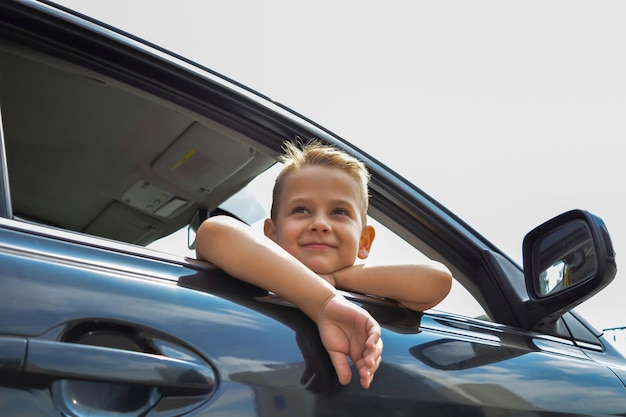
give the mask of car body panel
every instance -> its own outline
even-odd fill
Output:
[[[419,411],[425,415],[441,415],[441,411],[480,415],[525,410],[584,414],[585,409],[611,414],[626,407],[623,385],[607,367],[590,362],[578,347],[568,341],[515,330],[508,327],[444,314],[420,314],[379,305],[375,302],[366,307],[382,324],[385,343],[384,361],[371,388],[364,392],[355,380],[348,387],[339,387],[313,323],[293,307],[265,301],[266,292],[227,277],[219,271],[189,263],[179,263],[95,247],[5,228],[2,232],[1,258],[3,286],[0,314],[3,319],[2,333],[34,340],[63,340],[65,335],[83,325],[86,332],[108,326],[112,329],[129,327],[153,334],[192,351],[217,371],[218,387],[210,399],[199,406],[204,415],[215,415],[214,411],[250,410],[253,415],[272,415],[289,410],[299,415],[354,415],[380,410],[393,415]],[[45,405],[46,390],[18,383],[18,387],[33,393],[30,403],[36,398]],[[10,393],[3,398],[22,398],[22,394]]]

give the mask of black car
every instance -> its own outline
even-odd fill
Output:
[[[365,416],[446,416],[626,415],[626,360],[572,308],[606,287],[617,272],[609,233],[599,216],[575,208],[537,227],[525,237],[523,268],[439,203],[368,154],[306,118],[215,72],[117,29],[48,2],[0,0],[0,416]],[[446,303],[422,313],[404,309],[392,300],[348,292],[342,294],[371,313],[383,328],[384,359],[369,390],[362,389],[357,378],[341,387],[313,322],[288,302],[264,290],[242,282],[193,257],[193,234],[201,220],[216,213],[232,215],[252,225],[264,213],[253,193],[258,180],[272,176],[284,140],[317,138],[340,147],[365,162],[372,173],[370,218],[411,249],[412,256],[423,256],[443,262],[455,275],[454,293],[464,293],[481,311],[467,316],[463,303]]]

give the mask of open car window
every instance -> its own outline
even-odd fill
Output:
[[[262,209],[252,213],[251,226],[262,232],[262,222],[269,210],[273,181],[279,167],[276,163],[277,153],[257,140],[262,134],[221,116],[219,108],[190,109],[191,104],[176,101],[138,87],[107,74],[39,51],[4,42],[0,44],[0,95],[12,209],[16,219],[60,229],[193,258],[196,253],[187,247],[190,239],[188,227],[198,213],[222,209],[232,212],[242,194],[253,195]],[[378,232],[369,263],[417,262],[426,256],[391,231],[370,218]],[[483,311],[471,295],[455,282],[451,294],[437,309],[483,318]]]

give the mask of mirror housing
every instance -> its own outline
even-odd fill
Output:
[[[615,255],[608,231],[603,221],[598,217],[584,210],[573,210],[562,214],[538,226],[526,235],[523,242],[523,264],[526,287],[529,299],[525,302],[527,323],[523,323],[525,328],[546,330],[556,322],[563,314],[591,297],[603,289],[614,279],[617,270],[615,260]]]

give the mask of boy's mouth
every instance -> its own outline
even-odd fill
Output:
[[[334,245],[329,244],[321,242],[310,242],[312,243],[307,243],[300,245],[303,247],[309,249],[331,249],[335,247]]]

